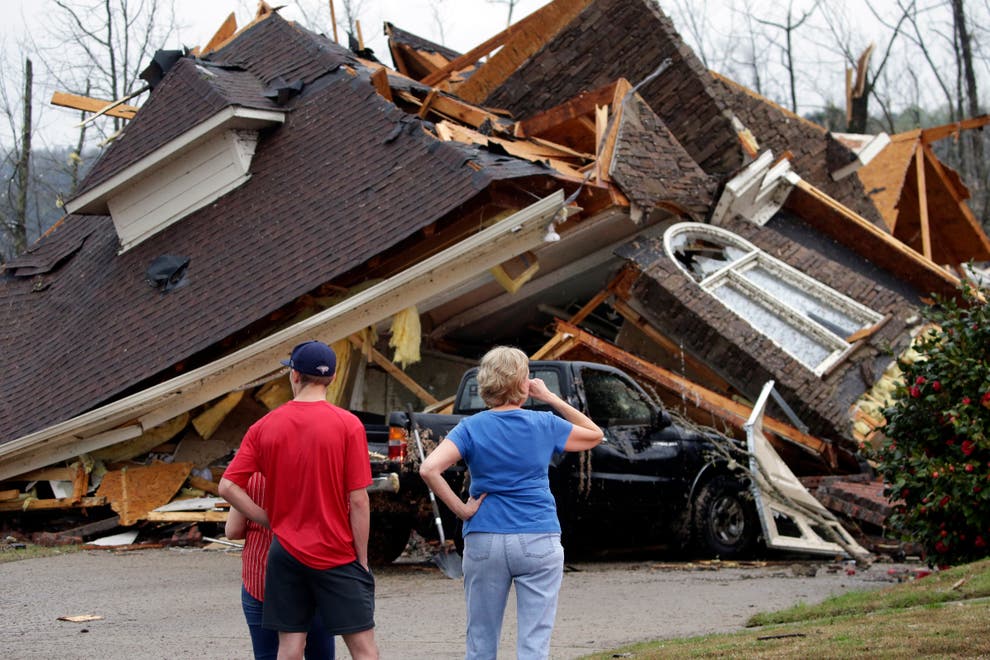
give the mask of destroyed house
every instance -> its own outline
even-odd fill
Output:
[[[208,455],[211,461],[228,455],[249,423],[286,398],[278,363],[298,341],[314,338],[333,343],[342,359],[335,403],[386,414],[398,395],[371,394],[366,373],[381,370],[420,405],[435,403],[457,388],[447,356],[459,371],[494,343],[513,343],[536,355],[562,319],[612,344],[611,360],[634,354],[652,365],[638,374],[665,388],[663,401],[698,407],[718,427],[738,400],[754,401],[771,379],[805,430],[781,429],[780,438],[802,438],[822,455],[809,469],[854,471],[856,445],[883,420],[854,436],[855,407],[918,331],[918,306],[925,295],[954,293],[958,277],[942,266],[990,256],[986,236],[974,229],[967,250],[933,251],[950,239],[939,209],[899,204],[898,226],[930,227],[927,252],[890,228],[889,212],[868,191],[869,152],[837,137],[704,68],[654,2],[646,0],[556,0],[463,56],[387,25],[394,71],[285,20],[263,3],[257,19],[239,31],[223,29],[202,51],[161,57],[150,97],[98,161],[66,208],[71,214],[25,254],[5,265],[1,283],[4,397],[0,405],[0,481],[86,456],[117,464],[159,447],[193,446],[218,432],[227,444]],[[389,331],[412,317],[425,364],[402,370],[385,357]],[[957,181],[936,162],[957,202],[954,219],[966,205]],[[828,458],[829,446],[842,446],[846,459]],[[647,375],[654,367],[677,379]]]

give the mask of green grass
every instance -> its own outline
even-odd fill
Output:
[[[830,598],[817,605],[800,605],[778,612],[758,614],[750,619],[748,629],[735,633],[642,643],[586,658],[598,660],[618,657],[636,659],[721,657],[794,658],[822,657],[844,658],[987,657],[990,650],[990,559],[931,574],[924,578],[873,591],[853,592]]]
[[[25,548],[15,548],[5,545],[0,545],[0,563],[4,563],[27,559],[40,558],[72,553],[81,550],[82,545],[67,545],[52,547],[48,547],[31,544],[26,544]]]

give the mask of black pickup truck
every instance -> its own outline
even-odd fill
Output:
[[[709,430],[684,427],[676,422],[633,380],[617,368],[595,363],[564,361],[532,361],[531,376],[543,379],[549,388],[594,420],[605,432],[603,443],[589,452],[557,455],[548,472],[562,527],[564,547],[571,551],[596,546],[632,548],[659,545],[674,549],[694,548],[723,558],[738,557],[753,549],[761,532],[746,473],[737,469],[728,441]],[[388,446],[370,445],[382,458],[371,462],[377,478],[386,473],[399,476],[398,492],[378,492],[373,498],[371,553],[377,561],[390,562],[401,553],[413,528],[429,539],[437,536],[426,487],[417,473],[420,461],[406,411],[390,413]],[[486,409],[478,391],[475,368],[464,374],[453,403],[453,414],[415,413],[426,455],[463,417]],[[463,493],[469,476],[462,462],[444,474],[456,491]],[[460,543],[459,522],[440,504],[446,537]],[[550,410],[547,406],[531,400],[524,407]]]

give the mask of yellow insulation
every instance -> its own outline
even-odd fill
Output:
[[[399,312],[393,319],[389,346],[395,349],[393,361],[398,364],[404,369],[409,365],[419,362],[421,358],[420,353],[421,329],[419,315],[417,309],[413,306]]]

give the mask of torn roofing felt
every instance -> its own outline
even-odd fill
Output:
[[[711,88],[711,80],[705,68],[678,34],[669,18],[651,0],[600,0],[592,3],[509,76],[483,101],[486,106],[505,108],[521,119],[564,102],[585,90],[600,88],[623,76],[635,86],[645,80],[669,57],[671,65],[637,91],[664,122],[688,153],[706,172],[722,174],[736,170],[743,162],[743,154],[732,125],[732,113]]]
[[[4,396],[0,398],[0,441],[6,442],[81,414],[155,377],[174,375],[173,368],[363,263],[474,199],[491,181],[548,176],[548,168],[456,143],[439,143],[423,121],[409,116],[381,97],[367,81],[338,66],[304,87],[282,125],[264,134],[258,142],[248,182],[119,255],[119,242],[110,217],[73,215],[38,244],[40,249],[83,226],[92,231],[80,249],[53,274],[45,291],[32,293],[32,280],[7,277],[0,279],[0,335],[4,340],[0,363],[4,376]],[[333,46],[325,38],[294,28],[275,14],[250,28],[214,56],[219,64],[231,52],[245,71],[268,70],[265,79],[297,79],[312,62],[312,54]],[[202,87],[190,83],[181,70],[196,74],[195,63],[184,59],[167,75],[136,119],[174,136],[170,122],[181,119],[183,132],[190,127],[186,105],[202,105]],[[147,266],[162,253],[189,257],[188,285],[163,296],[144,281]],[[158,131],[130,131],[132,155],[147,152],[140,140],[159,143]],[[294,34],[317,41],[313,48],[298,46]],[[257,84],[258,103],[265,103],[262,79]],[[398,123],[406,127],[387,142]],[[273,67],[272,61],[283,61],[283,70]]]

